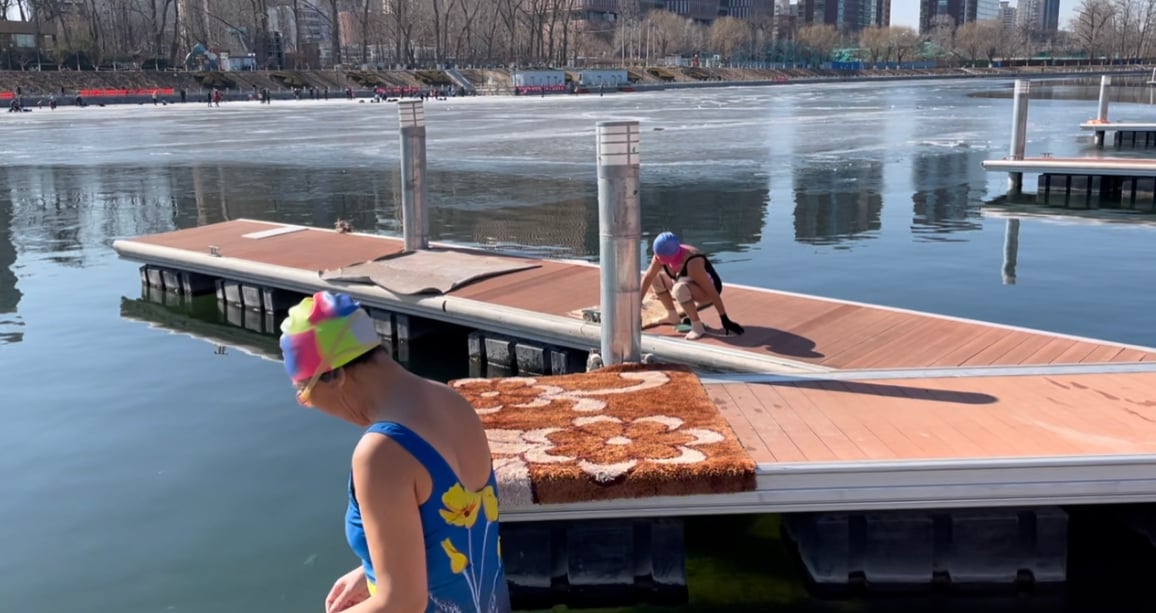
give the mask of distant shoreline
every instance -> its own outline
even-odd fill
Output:
[[[154,72],[0,71],[0,105],[6,110],[16,89],[20,87],[26,108],[35,109],[41,101],[46,106],[49,96],[55,96],[58,106],[74,106],[77,92],[93,90],[129,90],[131,94],[84,97],[87,105],[150,104],[152,90],[173,91],[160,97],[166,103],[180,103],[179,91],[186,90],[186,104],[208,104],[207,94],[210,90],[199,83],[193,73]],[[606,90],[609,95],[681,89],[710,89],[734,87],[766,87],[786,85],[844,83],[879,81],[921,81],[934,80],[1091,78],[1104,74],[1124,76],[1143,76],[1151,73],[1152,66],[1101,66],[1097,67],[1032,67],[1017,69],[938,69],[891,74],[884,70],[843,75],[811,70],[792,70],[801,76],[765,78],[767,71],[724,69],[716,72],[745,77],[713,80],[639,81],[619,90]],[[270,88],[271,99],[292,100],[295,94],[278,79],[289,73],[317,87],[317,99],[322,98],[322,87],[329,87],[329,99],[345,98],[345,87],[352,87],[355,98],[373,97],[373,88],[358,84],[336,71],[255,71],[235,73],[223,73],[236,80],[237,87],[225,90],[224,101],[249,100],[251,94],[263,87]],[[420,87],[415,71],[377,72],[396,89]],[[499,86],[479,95],[513,96],[509,87]],[[597,88],[587,88],[581,95],[599,95]],[[509,71],[488,71],[504,77],[509,83]],[[312,99],[307,89],[300,98]],[[553,93],[548,96],[572,95]]]

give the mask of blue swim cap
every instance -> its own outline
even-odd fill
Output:
[[[671,232],[663,232],[654,239],[653,246],[653,251],[657,256],[664,257],[671,257],[677,254],[681,246],[679,238]]]

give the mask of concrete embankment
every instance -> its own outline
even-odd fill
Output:
[[[168,72],[138,71],[113,72],[53,71],[0,71],[0,98],[5,103],[19,93],[28,107],[47,103],[48,96],[55,96],[59,104],[72,105],[80,94],[87,104],[148,103],[154,91],[165,102],[179,102],[183,91],[186,102],[207,102],[209,92],[220,88],[226,100],[246,100],[266,88],[274,99],[293,98],[297,89],[303,98],[343,97],[349,88],[357,98],[368,96],[378,87],[394,92],[410,92],[456,85],[444,71],[430,70],[396,71],[314,71]],[[994,78],[1038,78],[1094,76],[1100,74],[1149,74],[1149,66],[1108,66],[1104,67],[1030,67],[1014,69],[988,69],[880,70],[849,73],[842,71],[800,69],[766,70],[719,68],[630,68],[630,90],[637,91],[654,91],[671,89],[830,83],[834,82]],[[473,84],[479,94],[513,94],[513,74],[511,70],[462,69],[459,74]],[[578,73],[570,70],[567,78],[577,80]]]

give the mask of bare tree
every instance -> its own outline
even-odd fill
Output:
[[[889,28],[877,26],[869,26],[861,31],[859,37],[859,46],[868,56],[872,64],[877,64],[881,61],[885,62],[889,61],[892,51],[892,39]]]
[[[838,44],[841,36],[832,24],[814,24],[805,26],[799,29],[796,38],[797,45],[806,50],[811,62],[816,65],[830,59],[832,53]]]
[[[1114,34],[1112,26],[1116,11],[1110,0],[1083,0],[1077,10],[1077,14],[1071,25],[1073,31],[1083,50],[1087,52],[1090,60],[1095,60],[1110,47]]]
[[[736,52],[747,47],[751,44],[753,32],[749,23],[732,17],[722,17],[715,20],[709,30],[709,43],[711,48],[725,57],[728,61],[732,60]]]
[[[685,30],[689,20],[678,15],[664,10],[655,10],[648,13],[647,18],[654,51],[657,56],[666,56],[672,53],[679,53],[683,50],[681,45],[685,38]]]
[[[891,46],[897,63],[902,63],[905,57],[909,57],[922,45],[923,41],[919,35],[913,28],[905,26],[891,26],[888,32]]]

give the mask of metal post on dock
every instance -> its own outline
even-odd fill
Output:
[[[402,100],[397,103],[399,114],[402,196],[402,225],[405,251],[409,252],[428,248],[429,238],[429,222],[427,208],[426,153],[426,132],[423,102],[419,100]]]
[[[1101,79],[1098,106],[1097,123],[1103,124],[1108,122],[1109,96],[1109,90],[1111,83],[1111,76],[1102,74]],[[1098,146],[1103,146],[1106,134],[1106,131],[1098,130],[1094,134],[1094,144]]]
[[[639,147],[640,139],[640,124],[636,121],[598,122],[596,151],[597,167],[600,246],[601,324],[601,344],[602,364],[607,365],[639,361],[641,350],[641,301],[640,288],[641,236]]]
[[[1020,218],[1010,218],[1006,219],[1003,259],[1002,276],[1003,284],[1008,285],[1014,285],[1016,282],[1016,267],[1018,256],[1018,247],[1020,223]]]
[[[1012,138],[1010,148],[1010,158],[1014,160],[1023,160],[1025,155],[1027,132],[1028,104],[1030,97],[1030,80],[1016,80],[1014,87],[1012,133]],[[1009,190],[1015,193],[1022,192],[1023,173],[1014,172],[1009,174]]]

